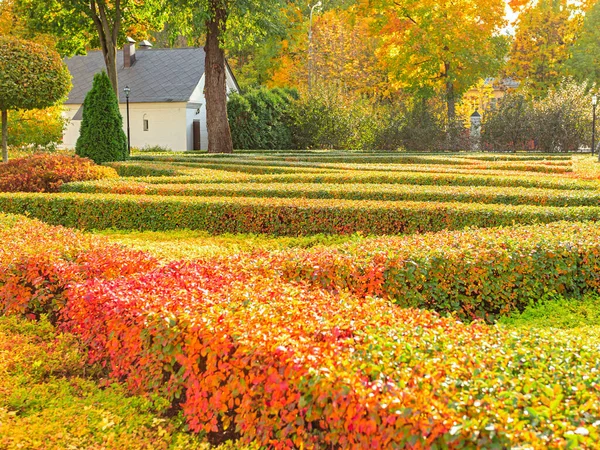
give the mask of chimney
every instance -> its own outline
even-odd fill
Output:
[[[140,50],[145,50],[150,49],[154,46],[147,40],[143,40],[139,45]]]
[[[136,59],[135,50],[136,50],[135,46],[135,42],[132,38],[128,37],[125,45],[123,49],[124,67],[129,68],[135,63]]]

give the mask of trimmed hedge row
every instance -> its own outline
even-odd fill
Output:
[[[423,164],[433,165],[437,164],[444,165],[468,165],[473,163],[459,159],[454,159],[443,157],[434,157],[403,155],[367,155],[347,153],[342,153],[338,156],[326,154],[312,154],[306,155],[298,153],[288,154],[278,154],[272,155],[259,153],[255,155],[245,154],[241,155],[235,154],[216,158],[212,155],[205,155],[201,156],[195,155],[163,158],[165,157],[144,155],[133,157],[137,160],[148,161],[190,162],[207,164],[222,163],[226,160],[237,164],[258,165],[271,164],[275,166],[295,166],[304,163],[311,165],[315,163],[337,163],[350,164],[357,163],[404,164],[416,165]]]
[[[573,207],[569,208],[455,203],[417,202],[387,202],[342,200],[226,198],[136,196],[108,194],[84,194],[68,193],[49,196],[41,194],[0,194],[0,210],[9,213],[26,214],[52,224],[85,229],[106,229],[165,230],[180,229],[203,230],[213,233],[262,233],[275,235],[348,234],[358,232],[369,234],[397,234],[460,229],[467,227],[488,227],[552,222],[563,220],[576,221],[600,219],[600,207]]]
[[[579,336],[570,339],[550,332],[510,332],[477,324],[465,325],[427,312],[395,308],[384,301],[331,294],[272,278],[252,277],[232,265],[220,266],[209,263],[175,264],[133,280],[124,279],[111,282],[92,281],[72,289],[65,313],[66,326],[90,344],[95,360],[105,362],[113,377],[126,380],[134,392],[158,393],[181,405],[191,430],[205,432],[213,439],[223,435],[275,449],[310,448],[512,448],[523,444],[540,448],[591,445],[600,438],[595,422],[600,414],[597,340]]]
[[[280,198],[305,198],[396,201],[423,201],[506,204],[519,205],[559,206],[600,206],[600,191],[531,189],[472,186],[428,186],[415,189],[414,185],[384,184],[349,184],[239,183],[171,184],[153,184],[132,182],[115,184],[73,184],[65,186],[63,192],[109,193],[118,194],[177,196],[206,196]]]
[[[499,229],[479,229],[412,236],[366,239],[345,244],[337,248],[285,251],[270,257],[265,270],[276,270],[289,280],[308,280],[320,287],[335,291],[347,289],[361,297],[376,295],[391,299],[400,306],[430,309],[444,314],[453,313],[464,319],[482,318],[490,321],[516,310],[522,311],[532,302],[549,293],[580,295],[587,292],[600,290],[600,230],[595,222],[581,223],[560,222],[550,224]]]
[[[179,172],[178,168],[165,164],[142,164],[131,162],[116,162],[112,163],[107,163],[103,165],[114,168],[120,177],[164,177],[177,176]]]
[[[42,313],[48,313],[53,320],[66,301],[64,292],[71,283],[93,278],[110,279],[152,269],[158,266],[158,260],[145,253],[126,249],[122,247],[80,232],[51,226],[22,217],[8,216],[0,214],[0,292],[0,314],[24,314],[37,318]]]
[[[363,172],[325,171],[313,173],[258,175],[207,170],[200,173],[187,176],[165,177],[139,177],[126,180],[110,180],[68,184],[63,187],[63,191],[76,192],[95,192],[95,186],[116,186],[127,185],[132,182],[141,182],[151,184],[189,184],[212,183],[313,183],[336,184],[410,184],[422,186],[487,186],[540,188],[570,190],[599,190],[600,184],[596,181],[585,181],[580,179],[559,177],[543,175],[533,177],[522,175],[451,174],[407,172]]]
[[[508,162],[489,162],[482,164],[475,161],[461,160],[453,161],[452,164],[408,163],[387,164],[383,161],[366,163],[340,162],[322,163],[310,161],[304,161],[297,158],[284,158],[284,160],[234,158],[228,159],[218,158],[214,159],[186,157],[173,157],[163,158],[146,156],[136,158],[143,161],[159,161],[185,163],[189,166],[253,173],[276,173],[276,169],[282,173],[288,171],[307,169],[339,170],[376,171],[405,171],[451,173],[464,173],[483,172],[493,174],[504,172],[530,172],[556,174],[562,174],[574,172],[569,162],[567,166],[560,165]]]

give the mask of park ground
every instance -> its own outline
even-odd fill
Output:
[[[0,254],[2,275],[23,269],[28,301],[21,315],[0,317],[0,449],[124,448],[260,448],[324,448],[336,439],[349,448],[374,441],[391,448],[596,448],[600,439],[600,230],[600,166],[591,155],[519,153],[511,154],[464,153],[446,154],[374,153],[332,151],[271,151],[217,155],[137,152],[129,162],[112,164],[120,178],[64,184],[57,194],[1,193],[0,234],[7,246]],[[243,390],[245,376],[259,394]],[[232,363],[231,353],[246,363]]]

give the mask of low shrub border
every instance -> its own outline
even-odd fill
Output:
[[[205,230],[212,233],[262,233],[276,235],[308,235],[321,233],[348,234],[359,232],[367,234],[397,234],[461,229],[467,227],[489,227],[552,222],[563,220],[576,221],[600,219],[600,207],[575,207],[569,208],[425,202],[391,202],[334,200],[227,198],[133,196],[108,194],[80,194],[72,193],[51,195],[18,193],[14,194],[0,194],[0,212],[26,214],[51,224],[86,229],[98,229],[167,230],[178,229]]]
[[[64,314],[66,328],[80,335],[91,346],[94,360],[106,362],[114,378],[126,380],[134,393],[157,393],[181,405],[191,430],[206,433],[214,444],[230,437],[272,448],[435,448],[460,447],[501,448],[529,444],[539,449],[592,444],[600,437],[596,421],[600,413],[597,341],[580,336],[568,338],[555,332],[511,332],[477,323],[466,325],[423,311],[398,309],[381,300],[330,294],[273,278],[255,277],[211,263],[173,264],[133,280],[91,281],[73,289]]]
[[[469,186],[473,187],[482,186],[541,188],[567,190],[598,190],[600,186],[598,182],[542,175],[538,177],[529,177],[521,175],[497,175],[493,176],[477,174],[451,174],[402,172],[396,173],[376,172],[346,172],[324,171],[315,173],[255,175],[244,173],[237,173],[205,169],[201,169],[203,173],[184,176],[168,177],[138,177],[125,180],[107,180],[92,182],[71,183],[63,186],[62,191],[67,192],[96,192],[96,189],[105,190],[107,186],[125,186],[135,182],[150,184],[247,183],[282,183],[347,184],[409,184],[423,186]]]
[[[121,194],[174,196],[208,196],[276,198],[307,198],[394,201],[421,201],[476,203],[486,203],[516,205],[559,206],[600,206],[600,191],[572,190],[560,190],[489,187],[485,186],[425,186],[415,189],[414,185],[390,184],[352,184],[234,183],[176,184],[154,184],[139,182],[121,183],[71,184],[63,186],[63,192],[106,193]]]
[[[401,306],[428,309],[444,314],[455,314],[464,320],[483,319],[492,322],[500,316],[525,309],[530,303],[549,293],[580,295],[584,293],[600,291],[600,231],[596,223],[578,223],[561,222],[542,225],[512,227],[500,229],[476,229],[457,232],[444,232],[413,236],[366,239],[341,245],[337,248],[285,251],[270,255],[264,269],[277,271],[288,280],[307,280],[319,287],[334,291],[347,290],[360,297],[375,295],[390,299]]]
[[[150,270],[158,266],[158,260],[145,253],[127,249],[96,237],[60,227],[53,227],[40,222],[22,217],[0,215],[0,298],[0,314],[24,314],[34,318],[47,313],[54,322],[59,311],[65,304],[64,292],[71,283],[92,278],[110,279]]]
[[[68,182],[92,180],[111,178],[118,178],[117,172],[112,168],[95,165],[90,159],[64,155],[41,153],[26,157],[14,159],[5,164],[0,164],[0,192],[59,192],[61,185]]]

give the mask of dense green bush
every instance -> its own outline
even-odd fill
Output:
[[[290,127],[290,112],[292,102],[299,97],[295,90],[273,89],[258,89],[249,91],[244,94],[234,94],[230,97],[227,108],[234,148],[239,149],[286,149],[292,147],[292,131]]]
[[[485,150],[498,151],[509,151],[532,150],[546,152],[571,152],[588,145],[591,140],[591,111],[588,85],[566,80],[549,92],[547,96],[541,99],[531,100],[523,93],[513,93],[508,95],[501,101],[498,109],[490,111],[485,115],[482,130],[482,141]]]
[[[576,151],[583,146],[589,146],[591,141],[591,124],[592,120],[591,113],[589,89],[588,85],[565,80],[556,88],[551,90],[545,98],[533,103],[534,114],[532,118],[534,131],[533,136],[537,150],[548,152],[563,152]]]
[[[407,110],[397,112],[398,122],[397,134],[395,138],[398,146],[409,151],[438,151],[445,149],[446,139],[446,135],[443,122],[440,118],[440,113],[433,102],[420,101]],[[388,127],[389,131],[395,128]]]
[[[294,103],[292,113],[294,147],[298,149],[362,149],[360,131],[365,129],[364,122],[370,120],[370,114],[366,106],[358,101],[352,101],[343,95],[340,89],[333,86],[316,86],[310,94],[303,95]]]
[[[107,75],[104,71],[95,75],[92,89],[87,93],[83,107],[83,118],[79,137],[76,144],[76,152],[79,156],[88,157],[98,164],[113,161],[122,161],[128,158],[127,138],[123,130],[123,121],[119,109],[118,99],[112,88]]]
[[[510,93],[500,103],[499,108],[485,114],[482,129],[482,142],[484,150],[497,151],[514,151],[526,149],[532,145],[533,128],[532,123],[533,109],[531,104],[527,100],[525,96],[519,93]]]

